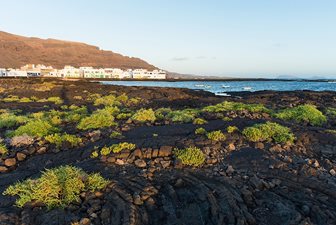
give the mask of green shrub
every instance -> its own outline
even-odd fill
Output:
[[[198,135],[202,135],[207,133],[207,132],[204,128],[200,127],[201,128],[198,128],[195,130],[195,134]]]
[[[328,116],[332,118],[336,118],[336,108],[329,107],[328,109],[327,107],[326,113]]]
[[[98,98],[94,100],[94,105],[99,106],[97,105],[112,106],[120,106],[121,104],[118,100],[115,95],[109,95],[105,96]]]
[[[268,122],[264,124],[257,124],[251,127],[248,127],[244,129],[242,133],[247,139],[248,140],[254,142],[267,141],[269,142],[273,140],[277,143],[281,143],[292,142],[296,139],[294,135],[289,128],[283,126],[276,123],[270,122]]]
[[[112,131],[110,135],[110,138],[114,138],[119,139],[123,138],[123,137],[122,133],[121,133],[117,131]]]
[[[230,133],[232,133],[236,131],[239,131],[238,127],[234,126],[228,126],[227,128],[227,132]]]
[[[71,147],[77,147],[81,142],[82,144],[82,139],[74,135],[71,135],[66,133],[61,135],[59,134],[52,134],[45,137],[45,141],[46,140],[51,143],[56,145],[57,148],[60,148],[64,142],[66,142],[70,143]]]
[[[195,147],[189,147],[185,149],[174,149],[174,153],[176,157],[182,161],[182,164],[186,165],[195,166],[199,166],[203,164],[205,160],[205,156],[201,150],[199,148]]]
[[[34,180],[32,179],[28,179],[10,186],[4,191],[4,195],[18,196],[19,197],[16,201],[16,205],[19,207],[23,207],[26,203],[34,201],[41,202],[46,205],[49,209],[57,207],[64,207],[72,203],[80,202],[80,194],[85,191],[95,191],[103,188],[110,182],[102,177],[97,173],[89,174],[78,168],[70,166],[62,166],[57,168],[47,170],[42,173],[41,177]]]
[[[24,97],[20,99],[19,102],[22,103],[28,103],[33,101],[31,99],[27,97]]]
[[[194,118],[193,124],[198,125],[202,125],[207,123],[207,121],[201,118],[196,118],[195,120]]]
[[[28,119],[27,117],[23,116],[18,116],[12,113],[6,112],[0,114],[0,128],[9,128],[25,123]]]
[[[125,142],[121,142],[123,143],[114,144],[108,147],[103,147],[100,152],[102,156],[103,155],[108,155],[112,152],[114,153],[118,153],[122,151],[123,150],[130,150],[130,151],[135,149],[136,147],[136,145],[132,143]]]
[[[21,126],[16,129],[15,131],[11,132],[9,136],[13,137],[14,136],[20,136],[26,134],[29,136],[34,137],[43,137],[47,135],[55,133],[59,131],[59,129],[51,124],[49,121],[41,120],[32,120]]]
[[[155,122],[156,118],[155,113],[152,109],[143,109],[143,108],[139,110],[132,116],[132,120],[143,123],[148,122]]]
[[[7,102],[17,102],[21,99],[17,96],[11,95],[8,96],[2,99],[2,101]]]
[[[1,143],[0,144],[0,155],[3,156],[4,156],[8,154],[8,150],[5,144]]]
[[[113,115],[116,110],[116,109],[108,107],[109,108],[106,108],[99,110],[96,111],[91,115],[82,119],[81,120],[77,127],[79,129],[84,130],[101,128],[114,126],[118,124],[114,121],[114,117]]]
[[[207,138],[214,141],[222,141],[226,140],[226,136],[221,132],[223,131],[218,130],[216,131],[214,131],[207,133]]]
[[[173,111],[169,108],[160,108],[155,111],[155,115],[158,120],[164,120],[168,115],[168,114],[172,112]]]
[[[49,102],[54,102],[56,104],[63,104],[63,100],[59,97],[50,97],[46,100]]]
[[[287,121],[293,121],[299,123],[306,122],[314,126],[319,126],[323,124],[327,121],[326,116],[313,105],[305,104],[306,105],[301,105],[296,107],[290,108],[283,110],[280,112],[275,114],[276,117]]]
[[[246,110],[250,112],[267,112],[271,111],[261,104],[246,104],[238,102],[234,102],[224,101],[224,102],[214,105],[208,106],[203,108],[203,111],[208,112],[218,113],[228,111],[242,111]]]
[[[199,110],[195,109],[186,109],[182,110],[178,110],[172,111],[169,113],[168,113],[167,117],[171,119],[172,122],[177,122],[188,123],[193,121],[199,114]]]
[[[132,117],[133,114],[131,113],[121,113],[117,115],[116,118],[116,119],[121,120],[126,120]]]

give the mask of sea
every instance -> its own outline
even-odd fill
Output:
[[[312,91],[336,91],[336,81],[293,81],[283,81],[279,80],[269,81],[258,81],[254,80],[252,81],[101,81],[102,84],[109,85],[136,86],[161,87],[188,88],[188,89],[205,90],[213,93],[217,95],[226,96],[230,96],[229,92],[239,92],[246,91],[251,92],[268,90],[279,91],[311,90]]]

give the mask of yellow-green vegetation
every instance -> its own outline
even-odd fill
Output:
[[[98,98],[97,97],[94,101],[94,105],[99,106],[99,105],[110,106],[120,106],[121,104],[118,100],[115,95],[108,95]]]
[[[121,142],[123,143],[114,144],[108,147],[106,146],[102,148],[100,152],[102,156],[103,155],[108,155],[112,152],[114,153],[118,153],[122,151],[123,150],[129,150],[131,151],[135,149],[136,147],[136,145],[132,143],[125,142]]]
[[[34,201],[40,202],[46,205],[49,209],[57,207],[63,208],[71,203],[75,203],[80,201],[80,193],[87,191],[95,191],[103,188],[110,182],[106,180],[98,173],[88,174],[81,169],[71,166],[62,166],[57,168],[47,170],[42,173],[41,177],[34,179],[28,179],[10,186],[4,191],[3,195],[19,196],[15,203],[19,207],[23,207],[26,203]]]
[[[53,88],[57,86],[54,82],[43,82],[42,84],[34,85],[33,88],[35,91],[41,91],[41,92],[45,91],[49,91],[53,89]]]
[[[204,154],[199,148],[195,147],[189,147],[185,149],[174,149],[174,153],[176,157],[182,161],[182,164],[192,166],[199,166],[203,164],[205,160],[205,156]]]
[[[32,137],[42,137],[46,136],[50,134],[56,133],[60,130],[58,128],[53,125],[49,122],[44,120],[40,120],[36,119],[38,120],[32,120],[23,125],[19,127],[14,131],[9,134],[9,136],[13,137],[14,136],[20,136],[26,134]]]
[[[232,118],[228,117],[223,117],[222,120],[225,121],[232,121]]]
[[[55,144],[57,148],[60,148],[64,142],[70,143],[71,147],[77,147],[81,142],[82,144],[82,140],[81,138],[74,135],[66,134],[68,133],[60,134],[56,133],[58,134],[52,134],[45,137],[45,140],[52,144]]]
[[[218,130],[216,131],[208,132],[206,135],[208,139],[215,141],[222,141],[226,140],[226,136],[221,132],[223,131]]]
[[[78,125],[77,128],[82,130],[95,129],[100,128],[109,127],[117,125],[118,124],[114,121],[115,117],[113,115],[119,112],[119,109],[115,107],[106,107],[103,109],[101,109],[94,112],[89,116],[82,119]]]
[[[249,141],[256,142],[267,141],[269,142],[273,140],[277,143],[283,143],[292,142],[296,139],[294,135],[289,128],[273,122],[267,122],[263,124],[256,124],[251,127],[248,127],[244,129],[242,133]]]
[[[325,132],[331,134],[336,135],[336,130],[327,129],[326,131],[325,129]]]
[[[131,113],[127,113],[121,112],[123,113],[118,113],[120,114],[116,115],[116,119],[121,120],[126,120],[132,117],[133,114]]]
[[[203,135],[207,133],[207,132],[204,128],[200,127],[201,128],[197,128],[195,131],[195,134],[198,135]]]
[[[20,116],[13,114],[15,113],[8,112],[4,112],[0,114],[0,128],[9,128],[20,125],[21,124],[25,124],[23,123],[27,122],[28,118],[24,116]]]
[[[269,112],[271,111],[261,104],[247,104],[238,102],[234,102],[224,101],[224,102],[214,105],[208,106],[203,108],[203,111],[208,112],[212,112],[216,113],[228,111],[242,111],[246,110],[250,112]]]
[[[124,137],[123,136],[122,133],[121,133],[117,131],[112,131],[110,135],[110,138],[120,139]]]
[[[8,151],[8,150],[5,144],[0,142],[0,155],[3,156],[7,155]]]
[[[93,158],[97,158],[99,155],[98,151],[96,150],[92,152],[90,157]]]
[[[158,121],[159,120],[164,120],[172,110],[169,108],[160,108],[156,110],[155,111],[155,115]]]
[[[234,126],[229,126],[228,125],[227,130],[228,133],[232,133],[238,131],[239,131],[238,127]]]
[[[196,118],[195,120],[194,118],[193,124],[198,125],[202,125],[207,123],[208,122],[204,119],[200,118]]]
[[[299,123],[306,122],[314,126],[318,126],[322,125],[327,121],[326,116],[313,105],[307,104],[303,105],[301,105],[296,107],[285,109],[280,112],[275,114],[276,117],[287,121],[293,121]]]
[[[50,97],[46,99],[48,100],[46,101],[50,102],[54,102],[56,104],[63,104],[63,100],[59,97]]]
[[[142,123],[149,122],[154,122],[156,120],[155,111],[154,113],[153,109],[144,109],[142,108],[135,112],[136,113],[132,116],[132,120]]]
[[[199,114],[201,112],[197,109],[185,109],[183,110],[178,110],[172,111],[166,116],[173,122],[177,122],[188,123],[192,122]]]
[[[328,109],[327,107],[326,113],[328,116],[332,118],[336,118],[336,108],[329,107]]]

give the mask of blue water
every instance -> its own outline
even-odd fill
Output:
[[[102,81],[103,84],[112,85],[135,86],[165,87],[187,88],[190,89],[200,89],[212,92],[219,95],[225,95],[225,93],[229,92],[252,91],[250,92],[266,90],[283,91],[305,90],[320,91],[336,91],[336,83],[328,82],[321,82],[299,81],[178,81],[174,82],[162,81]]]

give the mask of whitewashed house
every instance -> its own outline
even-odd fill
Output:
[[[148,71],[144,69],[135,69],[134,71],[133,69],[132,77],[135,79],[148,79],[148,76],[147,78],[148,74],[147,73]]]
[[[61,77],[65,77],[78,78],[82,77],[82,75],[80,69],[70,66],[65,66],[63,69],[58,71],[58,76]]]
[[[27,71],[21,70],[12,69],[8,71],[7,74],[8,77],[28,77]]]
[[[154,70],[150,72],[147,72],[147,73],[148,76],[146,76],[150,78],[148,79],[166,79],[166,72],[162,70]]]
[[[4,68],[0,68],[0,76],[3,76],[1,77],[6,76],[7,76],[7,70]]]

